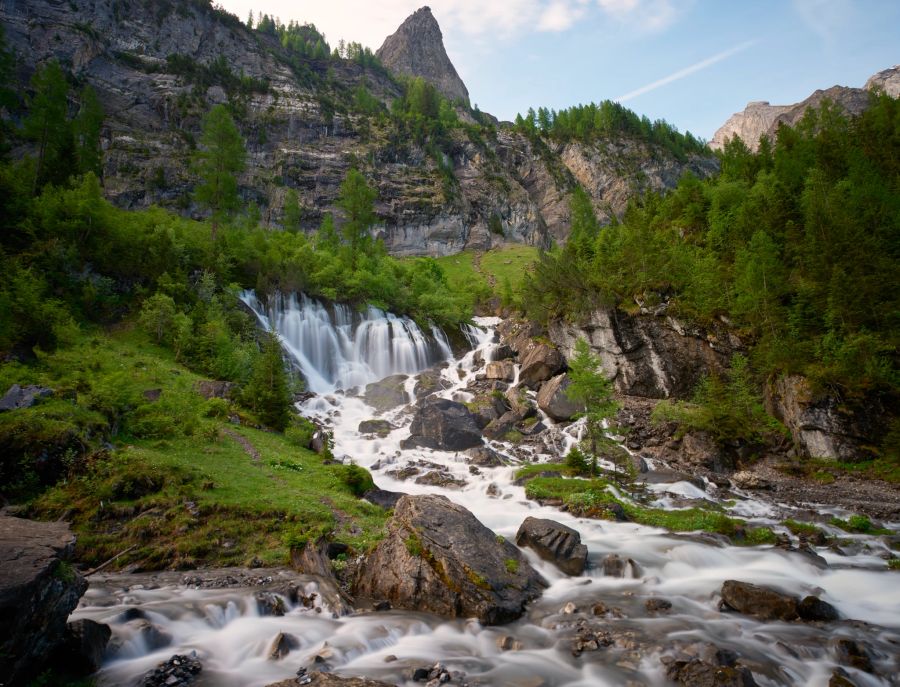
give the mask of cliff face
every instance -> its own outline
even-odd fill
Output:
[[[457,73],[444,48],[441,30],[429,7],[425,6],[418,10],[407,18],[394,34],[388,36],[376,55],[386,67],[396,74],[421,77],[435,86],[439,92],[452,101],[469,102],[468,90]]]
[[[852,115],[858,115],[867,107],[869,100],[869,91],[873,89],[882,90],[893,97],[900,95],[900,66],[895,66],[870,77],[863,88],[836,86],[823,90],[817,90],[802,102],[791,105],[771,105],[766,101],[749,103],[743,112],[734,114],[716,131],[710,144],[711,148],[722,149],[727,141],[737,134],[751,150],[757,150],[760,137],[765,135],[773,140],[779,126],[783,124],[794,126],[800,120],[808,109],[818,107],[827,99],[838,105],[846,112]]]
[[[303,230],[315,230],[325,213],[332,212],[340,183],[352,164],[360,168],[378,191],[376,232],[397,255],[443,255],[511,240],[541,246],[568,236],[568,198],[576,180],[590,193],[601,217],[623,212],[629,198],[646,188],[661,189],[673,186],[686,166],[703,176],[716,167],[711,157],[679,162],[664,151],[627,139],[590,145],[534,143],[504,124],[479,135],[473,126],[454,129],[440,160],[398,131],[389,117],[367,117],[354,108],[354,93],[361,83],[386,107],[403,92],[389,72],[349,60],[308,58],[288,53],[275,36],[249,30],[243,23],[196,0],[7,0],[0,4],[0,18],[17,59],[17,76],[25,84],[36,66],[54,57],[81,83],[93,85],[107,115],[101,136],[104,153],[103,186],[108,198],[121,207],[140,208],[155,204],[195,217],[202,215],[191,199],[195,180],[188,163],[204,114],[216,103],[230,103],[247,146],[249,165],[239,181],[243,200],[257,204],[264,224],[279,227],[288,189],[295,189],[300,200]],[[403,74],[407,63],[449,95],[468,97],[444,50],[438,25],[427,8],[411,16],[379,51],[387,64]],[[459,107],[462,119],[471,118],[468,109]]]

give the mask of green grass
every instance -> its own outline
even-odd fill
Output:
[[[481,258],[480,264],[482,272],[495,278],[498,290],[504,279],[508,279],[510,284],[514,290],[519,288],[525,276],[531,265],[538,257],[538,251],[536,247],[520,244],[508,244],[500,248],[485,252]]]
[[[847,521],[834,517],[830,519],[830,524],[848,532],[875,535],[888,535],[893,533],[890,529],[875,527],[868,517],[861,515],[853,515]]]
[[[793,535],[810,537],[815,536],[821,532],[819,528],[812,524],[789,519],[782,522],[782,525],[786,527]]]
[[[544,472],[556,472],[566,476],[577,476],[578,471],[564,463],[534,463],[519,468],[515,471],[514,478],[518,480],[520,479],[527,480]]]
[[[746,545],[773,544],[777,536],[768,528],[748,528],[744,520],[730,517],[713,508],[695,508],[672,510],[645,507],[617,499],[607,489],[608,483],[601,479],[572,479],[545,477],[534,477],[526,483],[526,497],[540,501],[553,500],[562,500],[571,512],[579,516],[613,520],[617,512],[623,514],[630,521],[647,526],[658,527],[678,532],[706,531],[725,535],[731,538],[734,543]]]
[[[448,283],[454,291],[468,292],[477,295],[476,301],[480,301],[491,295],[501,296],[504,283],[508,282],[512,290],[516,291],[521,285],[525,275],[539,254],[535,247],[519,244],[507,244],[501,247],[484,252],[466,251],[437,259],[447,278]]]
[[[266,564],[286,564],[290,548],[321,536],[333,536],[359,550],[366,550],[380,538],[387,515],[383,510],[356,497],[372,478],[357,466],[325,465],[321,457],[296,445],[283,434],[251,428],[256,419],[224,400],[206,401],[194,391],[199,377],[177,363],[171,352],[151,344],[140,332],[122,329],[114,333],[88,335],[71,348],[41,358],[35,367],[3,366],[0,379],[44,384],[56,390],[55,398],[32,408],[0,415],[0,446],[12,445],[78,447],[77,459],[62,455],[63,481],[35,496],[41,485],[21,479],[32,491],[29,513],[39,518],[71,520],[78,538],[77,561],[92,567],[131,547],[113,567],[135,564],[146,569],[194,567],[200,565],[242,565],[256,559]],[[25,453],[21,465],[4,463],[4,470],[28,473],[22,466],[33,457]],[[149,401],[142,392],[161,388],[158,401]],[[254,447],[254,458],[239,441],[240,437]],[[117,447],[110,452],[101,447],[107,439]],[[241,426],[230,424],[228,416],[240,416]]]

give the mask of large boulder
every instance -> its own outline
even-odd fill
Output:
[[[489,380],[500,380],[506,382],[512,382],[515,376],[515,370],[514,363],[510,360],[501,360],[497,361],[488,362],[485,369],[485,377]]]
[[[452,617],[476,617],[484,624],[497,624],[512,621],[522,614],[527,603],[540,595],[546,583],[514,545],[496,535],[482,524],[467,510],[443,496],[421,495],[401,498],[388,525],[388,534],[360,565],[354,589],[359,596],[388,601],[395,607],[431,612]]]
[[[756,687],[756,683],[750,670],[740,665],[717,665],[694,658],[689,660],[670,661],[666,666],[666,675],[670,680],[687,687]]]
[[[740,581],[728,580],[723,585],[721,593],[723,602],[726,607],[746,615],[752,616],[762,620],[781,620],[790,621],[799,619],[797,598],[775,590]]]
[[[366,403],[374,408],[377,412],[382,413],[407,403],[409,399],[405,386],[407,375],[392,375],[376,382],[371,383],[366,386],[364,397]]]
[[[554,377],[543,384],[537,395],[538,406],[555,421],[568,421],[583,409],[576,403],[570,400],[566,393],[569,383],[568,375],[564,373]]]
[[[21,684],[46,668],[52,654],[61,648],[67,638],[66,622],[87,587],[86,581],[67,561],[74,551],[75,537],[64,522],[44,523],[0,515],[0,619],[0,673],[5,684]]]
[[[353,677],[344,677],[330,673],[324,672],[312,672],[307,675],[303,670],[303,676],[307,681],[296,678],[291,678],[267,685],[267,687],[297,687],[302,684],[309,685],[312,687],[392,687],[390,683],[365,678]]]
[[[521,364],[519,378],[519,382],[531,388],[535,388],[542,382],[550,379],[565,369],[566,365],[565,359],[560,351],[553,345],[532,340],[521,357]]]
[[[411,436],[400,443],[403,449],[419,447],[450,451],[459,451],[481,445],[483,438],[472,414],[465,405],[446,399],[430,399],[418,407],[416,414],[410,426]]]
[[[576,530],[552,520],[527,517],[522,523],[516,534],[516,544],[521,547],[530,547],[543,559],[551,562],[568,575],[582,575],[586,564],[589,549],[581,543],[580,535]]]
[[[111,636],[111,630],[108,625],[95,622],[89,619],[81,619],[68,623],[66,641],[62,652],[60,661],[68,673],[79,675],[88,675],[94,673],[100,668],[106,648]]]

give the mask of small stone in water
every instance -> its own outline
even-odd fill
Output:
[[[565,614],[572,614],[577,612],[578,610],[577,606],[573,602],[569,602],[562,608],[561,612]]]

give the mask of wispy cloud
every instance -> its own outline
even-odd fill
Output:
[[[792,6],[805,25],[822,39],[829,43],[834,41],[846,28],[856,14],[856,9],[850,0],[793,0]]]
[[[653,82],[625,94],[615,99],[620,102],[625,102],[691,75],[729,58],[755,45],[757,40],[747,41],[727,50],[723,51]]]
[[[582,0],[575,2],[568,0],[551,0],[551,2],[542,9],[537,25],[539,31],[561,32],[569,29],[580,19],[584,16],[586,2]]]

